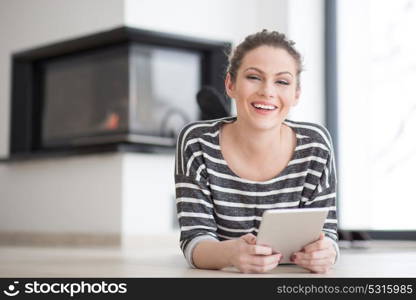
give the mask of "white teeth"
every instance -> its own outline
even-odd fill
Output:
[[[271,105],[255,104],[253,104],[254,107],[264,109],[270,110],[274,110],[276,107]]]

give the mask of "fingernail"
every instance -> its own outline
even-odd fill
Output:
[[[290,259],[292,262],[296,260],[296,254],[293,254]]]

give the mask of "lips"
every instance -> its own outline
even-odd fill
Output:
[[[251,103],[251,105],[257,110],[272,111],[278,108],[277,106],[272,103],[263,101],[256,101]]]

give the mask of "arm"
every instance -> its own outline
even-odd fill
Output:
[[[282,257],[280,253],[272,253],[272,248],[256,245],[256,237],[251,234],[247,234],[237,239],[224,241],[221,242],[209,241],[200,242],[194,250],[193,259],[196,266],[205,269],[222,269],[226,267],[233,266],[235,267],[244,273],[263,273],[274,269],[278,264]]]
[[[337,230],[336,197],[336,186],[337,182],[334,158],[332,150],[328,154],[327,162],[323,169],[321,177],[317,186],[310,199],[309,199],[304,203],[303,207],[307,208],[318,207],[329,207],[329,212],[326,220],[319,240],[304,247],[302,251],[296,252],[292,257],[293,262],[313,272],[322,273],[328,272],[332,265],[336,263],[339,258],[339,248],[337,242],[338,239]]]
[[[261,273],[269,271],[277,266],[281,258],[281,253],[272,253],[272,249],[268,247],[256,245],[256,237],[251,234],[247,234],[237,239],[223,241],[219,241],[216,235],[216,225],[214,217],[213,203],[209,196],[209,189],[201,183],[192,179],[177,175],[175,176],[176,182],[176,193],[178,218],[181,230],[181,248],[190,266],[203,269],[221,269],[226,267],[233,266],[245,273]]]

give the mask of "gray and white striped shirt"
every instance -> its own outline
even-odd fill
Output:
[[[295,151],[287,167],[274,178],[261,182],[244,179],[235,174],[228,166],[222,155],[219,142],[219,132],[223,124],[234,122],[237,117],[227,117],[222,119],[194,122],[186,125],[178,136],[175,163],[175,179],[177,214],[181,231],[180,246],[189,264],[193,267],[192,252],[198,242],[208,239],[223,240],[237,238],[248,233],[257,235],[263,212],[268,209],[291,208],[329,207],[330,211],[324,225],[323,231],[334,243],[338,261],[339,253],[337,242],[336,184],[336,174],[331,137],[325,128],[317,124],[287,120],[283,122],[296,133],[296,146]]]

